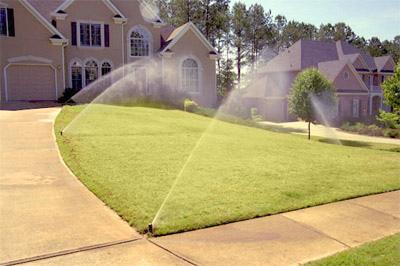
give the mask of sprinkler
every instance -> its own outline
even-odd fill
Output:
[[[151,222],[149,225],[148,223],[148,231],[152,236],[153,233],[153,228],[154,230],[153,225]]]
[[[63,136],[63,130],[61,130],[60,133],[61,136]]]

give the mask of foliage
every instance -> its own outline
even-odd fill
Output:
[[[384,131],[384,135],[385,137],[394,138],[400,138],[400,129],[385,129]]]
[[[381,84],[381,86],[384,92],[385,103],[390,106],[392,107],[394,113],[398,114],[400,117],[400,62],[396,67],[394,75],[386,79],[385,80],[383,84]]]
[[[398,265],[400,258],[400,254],[399,250],[400,244],[400,234],[397,234],[369,243],[347,250],[326,258],[317,261],[311,262],[306,264],[306,266],[322,266],[326,265],[335,266],[351,266],[366,265],[377,266]]]
[[[381,123],[383,127],[388,128],[397,129],[395,128],[400,128],[400,117],[398,114],[389,112],[385,112],[384,110],[380,110],[379,113],[378,117],[377,115],[377,120]]]
[[[189,112],[195,112],[199,107],[199,105],[194,101],[190,99],[185,99],[184,102],[184,111]]]
[[[245,57],[248,44],[246,41],[246,33],[248,30],[249,24],[248,15],[248,11],[245,4],[240,2],[236,2],[233,6],[232,11],[232,21],[233,43],[233,48],[235,48],[235,57],[237,69],[237,80],[240,89],[241,76],[242,64],[245,65]]]
[[[219,98],[223,98],[227,97],[230,92],[234,89],[236,74],[233,69],[233,60],[230,59],[226,60],[224,59],[220,62],[222,62],[221,70],[218,76],[217,77],[218,80],[217,91]]]
[[[74,95],[80,91],[79,89],[67,88],[64,91],[62,96],[58,98],[58,102],[61,103],[73,102],[73,100],[71,99]]]
[[[196,143],[208,128],[203,140],[195,151],[182,176],[160,214],[160,219],[155,223],[156,234],[163,234],[206,227],[330,202],[400,188],[398,176],[400,165],[395,163],[400,157],[399,153],[341,146],[315,142],[311,145],[301,136],[279,133],[223,122],[183,111],[136,107],[125,107],[94,104],[82,113],[85,106],[65,106],[57,118],[54,132],[59,132],[73,119],[79,115],[73,126],[62,135],[56,134],[60,150],[65,161],[76,176],[96,195],[139,231],[144,232],[164,200],[184,163]],[[301,151],[301,156],[295,156],[294,151]]]
[[[365,135],[376,136],[383,136],[393,138],[400,138],[400,129],[382,128],[372,124],[373,125],[366,125],[362,123],[359,122],[355,123],[346,122],[342,124],[340,128],[345,131],[352,132]]]
[[[258,122],[263,120],[261,115],[259,115],[258,110],[257,108],[251,108],[251,119],[254,121]]]
[[[321,106],[326,114],[332,114],[336,107],[336,98],[335,89],[331,82],[324,77],[317,69],[309,68],[298,74],[293,84],[293,88],[289,97],[289,110],[299,118],[309,123],[315,123],[320,118],[317,109],[317,105]],[[310,137],[310,131],[309,133],[309,139]]]

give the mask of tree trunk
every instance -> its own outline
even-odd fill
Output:
[[[308,122],[308,140],[312,139],[311,138],[311,126],[310,128],[311,122]]]
[[[238,47],[237,52],[237,72],[238,77],[237,75],[238,79],[237,77],[238,83],[238,89],[240,89],[241,77],[241,49],[242,48]]]

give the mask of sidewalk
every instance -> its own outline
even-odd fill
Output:
[[[261,218],[223,225],[205,229],[167,236],[140,240],[136,242],[104,248],[38,261],[28,265],[179,265],[296,265],[328,256],[341,251],[400,232],[400,191],[386,193],[364,197]]]

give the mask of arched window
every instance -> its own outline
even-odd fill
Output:
[[[86,62],[85,67],[85,85],[87,86],[98,78],[98,67],[97,63],[93,60],[89,60],[91,61]]]
[[[104,76],[111,72],[112,68],[110,63],[108,62],[103,62],[103,63],[101,67],[101,75]]]
[[[151,45],[151,36],[149,32],[143,28],[139,27],[135,27],[131,32],[129,36],[129,40],[130,54],[131,57],[145,57],[150,55]]]
[[[187,92],[198,92],[199,90],[199,70],[198,63],[194,60],[189,58],[189,59],[184,60],[182,64],[182,90],[186,91]]]
[[[73,89],[78,89],[79,91],[82,87],[82,66],[79,62],[75,61],[71,64],[71,84]]]

